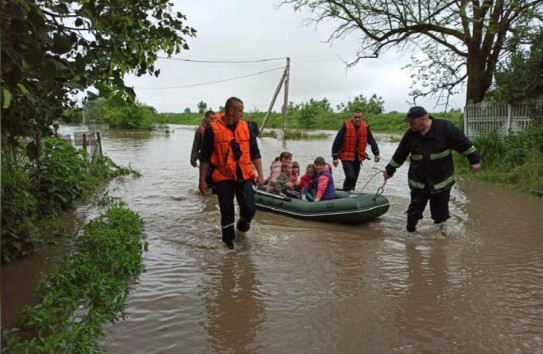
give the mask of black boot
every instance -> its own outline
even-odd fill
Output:
[[[408,232],[414,232],[416,231],[416,227],[418,223],[418,219],[410,217],[407,218],[407,223],[406,228]]]
[[[249,231],[250,227],[250,223],[247,222],[243,219],[239,219],[237,223],[237,230],[242,231],[240,232],[245,232]]]

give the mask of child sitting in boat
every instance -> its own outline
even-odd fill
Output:
[[[286,161],[282,163],[282,168],[280,176],[277,179],[275,186],[275,192],[283,196],[291,197],[295,198],[300,199],[301,197],[300,193],[294,190],[294,184],[291,177],[292,175],[292,161]]]
[[[315,178],[313,179],[311,196],[314,196],[313,200],[315,201],[335,199],[335,190],[334,181],[329,167],[326,163],[323,157],[317,157],[314,161],[315,168],[316,172]],[[308,199],[310,199],[310,195],[308,192]]]
[[[297,183],[298,185],[298,180],[300,173],[300,166],[298,162],[294,161],[292,163],[292,175],[291,173],[292,181],[296,187]]]
[[[277,179],[281,173],[282,169],[282,164],[287,161],[291,162],[292,158],[292,154],[289,152],[282,152],[279,156],[279,160],[273,161],[270,167],[270,175],[267,181],[267,186],[266,191],[272,194],[275,190],[275,186]]]
[[[300,182],[299,183],[295,185],[295,190],[300,191],[301,193],[301,199],[303,200],[307,200],[306,196],[312,187],[313,179],[316,173],[314,164],[309,164],[306,168],[306,173],[300,178]]]

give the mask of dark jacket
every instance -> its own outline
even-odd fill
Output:
[[[248,124],[250,129],[255,137],[258,137],[260,132],[258,125],[256,122],[257,121],[250,122],[249,120]]]
[[[467,157],[471,164],[476,164],[480,162],[480,154],[465,135],[449,121],[431,118],[432,124],[430,130],[424,135],[408,130],[404,135],[390,162],[386,167],[387,174],[391,177],[410,155],[410,165],[408,173],[408,181],[410,189],[428,189],[432,193],[437,193],[451,187],[455,182],[452,149]]]

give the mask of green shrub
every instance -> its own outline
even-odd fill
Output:
[[[125,306],[125,300],[130,283],[144,270],[141,260],[142,253],[146,245],[142,219],[134,212],[128,209],[121,202],[109,207],[104,214],[85,225],[82,235],[75,239],[75,252],[67,256],[57,270],[41,283],[39,290],[43,297],[40,304],[25,309],[23,322],[20,329],[10,329],[3,332],[4,342],[3,353],[87,353],[100,352],[96,346],[98,338],[102,335],[103,324],[117,320]],[[32,333],[34,338],[26,338],[19,333],[27,334]]]

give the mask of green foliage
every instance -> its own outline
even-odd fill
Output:
[[[110,179],[118,176],[131,174],[135,176],[140,174],[131,169],[116,165],[109,157],[103,156],[97,158],[91,163],[86,152],[81,149],[76,149],[66,142],[57,138],[50,138],[43,141],[36,153],[31,152],[32,160],[27,156],[32,149],[2,149],[2,178],[1,182],[2,196],[2,261],[10,261],[13,257],[27,256],[40,244],[42,239],[37,226],[46,220],[55,225],[55,217],[60,211],[72,208],[81,200]]]
[[[23,325],[19,328],[3,331],[4,342],[3,353],[84,353],[101,352],[97,347],[97,341],[102,334],[102,325],[117,320],[124,308],[129,285],[144,269],[141,259],[143,250],[147,247],[143,230],[143,222],[139,215],[128,209],[121,202],[109,207],[105,213],[85,225],[83,234],[75,239],[75,252],[67,256],[58,269],[41,284],[39,290],[43,297],[40,304],[25,309]],[[35,338],[29,339],[19,335],[31,331],[35,334]]]
[[[523,191],[528,191],[532,189],[543,190],[543,126],[536,124],[533,128],[519,133],[512,133],[504,137],[500,137],[496,134],[475,138],[473,141],[474,145],[480,150],[482,163],[482,172],[474,175],[477,178],[504,185],[508,185]],[[455,157],[455,164],[459,173],[464,174],[468,173],[467,163],[464,157],[457,155]]]
[[[530,51],[525,51],[520,48],[515,51],[504,64],[498,67],[495,78],[495,86],[494,90],[488,93],[487,98],[494,101],[514,104],[528,100],[539,98],[543,90],[543,29],[533,39]]]
[[[352,113],[356,109],[360,109],[364,112],[370,114],[379,114],[383,112],[384,102],[383,97],[378,97],[375,93],[368,99],[361,94],[350,101],[345,104],[341,103],[341,104],[337,106],[337,110],[346,113]]]
[[[2,199],[1,208],[2,212],[1,219],[1,239],[2,261],[10,261],[13,255],[27,256],[34,248],[38,232],[37,228],[35,225],[38,213],[38,201],[33,190],[29,177],[25,171],[28,170],[29,165],[18,166],[10,160],[9,156],[2,156],[1,201]]]
[[[161,1],[145,0],[135,3],[130,0],[102,0],[98,1],[76,0],[47,1],[15,0],[1,3],[1,46],[2,50],[1,75],[2,136],[10,146],[17,144],[19,136],[35,136],[39,132],[47,132],[54,121],[72,114],[75,104],[74,95],[92,87],[93,91],[86,91],[91,98],[96,96],[95,89],[101,97],[133,98],[135,94],[132,88],[125,86],[123,79],[126,74],[133,73],[138,76],[149,74],[158,76],[160,72],[154,66],[159,51],[172,55],[189,48],[183,36],[194,37],[196,30],[184,25],[185,15],[172,12],[172,3],[167,0]]]
[[[110,128],[135,129],[153,129],[157,120],[156,109],[141,103],[137,102],[133,104],[118,100],[111,100],[104,103],[101,107],[102,118],[104,123],[108,124]]]
[[[87,162],[88,155],[83,149],[76,149],[67,142],[57,138],[50,138],[43,141],[42,155],[40,156],[36,178],[36,183],[39,187],[39,199],[42,210],[49,209],[51,205],[56,205],[62,210],[67,210],[74,207],[77,200],[81,198],[85,192],[89,165]]]

